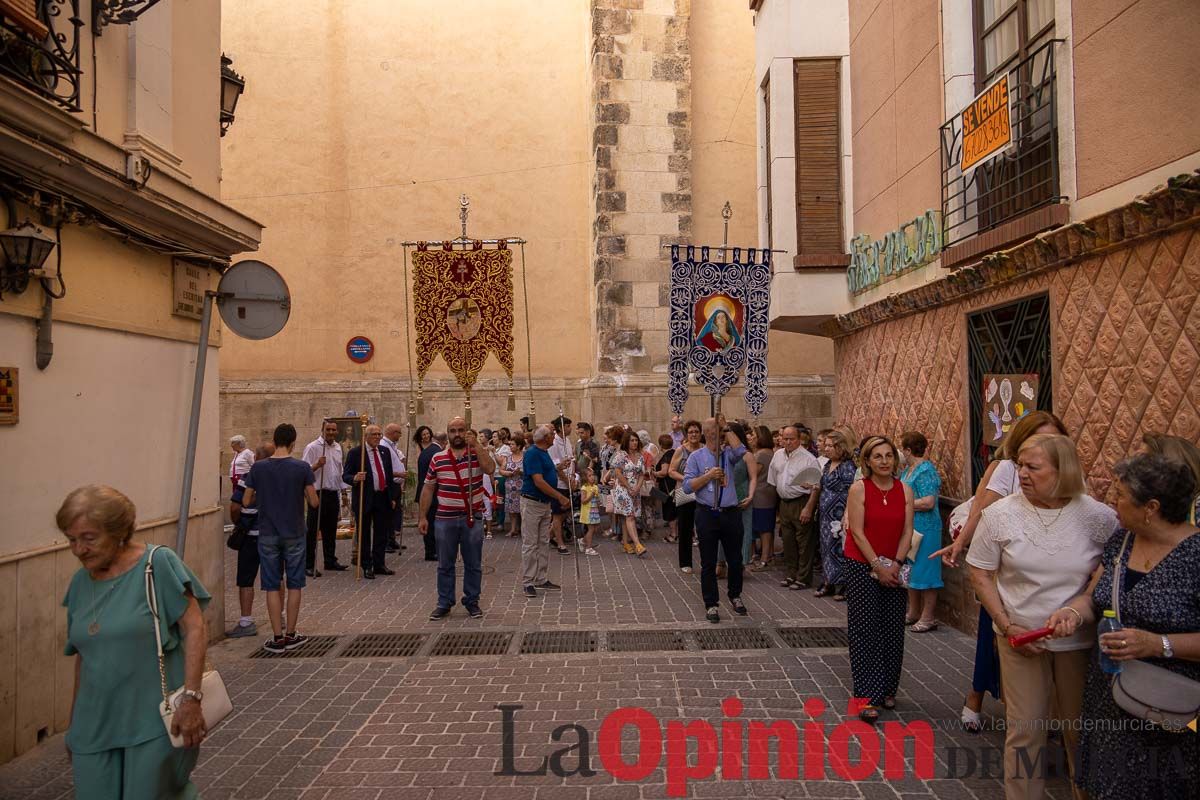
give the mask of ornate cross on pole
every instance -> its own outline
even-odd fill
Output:
[[[460,219],[462,228],[461,239],[467,240],[467,223],[469,211],[469,197],[464,193],[459,197],[460,207]]]
[[[724,229],[723,248],[727,247],[729,239],[728,236],[729,228],[729,224],[733,214],[730,202],[727,201],[724,205],[721,213],[724,221]]]

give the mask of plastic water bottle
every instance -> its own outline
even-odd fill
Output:
[[[1103,617],[1098,626],[1098,635],[1122,630],[1122,626],[1113,610],[1104,610]],[[1114,661],[1101,649],[1099,655],[1099,665],[1103,672],[1110,674],[1118,674],[1122,672],[1123,666],[1120,662]]]

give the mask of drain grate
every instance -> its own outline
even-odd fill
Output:
[[[502,655],[507,652],[513,635],[511,632],[452,632],[443,634],[435,641],[431,656],[464,656],[487,655]]]
[[[391,634],[362,634],[355,637],[340,656],[348,658],[378,658],[407,657],[415,655],[428,637],[428,634],[414,633],[393,633]]]
[[[259,659],[290,658],[316,658],[325,656],[333,649],[339,640],[339,636],[327,635],[310,636],[307,642],[300,647],[283,653],[272,653],[260,648],[251,653],[248,657]]]
[[[682,651],[686,649],[686,645],[682,632],[677,630],[613,630],[608,633],[608,651],[613,652],[643,652],[666,651]]]
[[[768,634],[761,630],[752,628],[725,628],[723,629],[701,629],[696,632],[698,641],[702,650],[726,650],[769,649],[774,645]]]
[[[845,629],[826,627],[795,627],[793,628],[781,628],[779,632],[781,637],[790,647],[799,648],[848,648],[848,639]]]
[[[595,652],[597,648],[597,640],[596,633],[591,631],[533,631],[524,634],[519,651],[522,654],[549,654],[588,653]]]

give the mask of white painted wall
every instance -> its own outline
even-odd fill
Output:
[[[107,483],[128,494],[136,505],[139,523],[177,515],[196,353],[196,344],[61,322],[53,323],[54,359],[44,372],[34,366],[34,321],[0,313],[0,363],[20,369],[20,421],[16,426],[0,426],[0,556],[26,551],[63,540],[52,516],[69,490],[88,483]],[[191,502],[193,509],[211,508],[219,503],[219,477],[227,466],[218,464],[218,349],[209,349]]]
[[[832,271],[795,276],[790,273],[792,259],[797,252],[794,102],[794,58],[841,58],[841,105],[843,220],[843,238],[848,245],[853,219],[851,126],[850,122],[849,9],[847,0],[765,0],[755,17],[756,78],[759,125],[759,207],[760,245],[767,244],[766,170],[770,168],[773,235],[771,239],[774,248],[787,252],[774,255],[777,264],[771,312],[772,317],[817,314],[839,313],[850,308],[844,273]],[[766,164],[765,103],[761,86],[769,75],[771,114],[771,164]],[[813,291],[799,289],[810,286]]]

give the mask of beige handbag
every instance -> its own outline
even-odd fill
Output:
[[[161,546],[153,546],[148,556],[145,577],[146,596],[154,624],[162,697],[159,709],[167,733],[173,747],[180,748],[184,743],[183,736],[172,734],[173,718],[176,706],[186,687],[181,687],[172,692],[168,692],[166,678],[156,591],[153,574],[153,554]],[[201,686],[201,709],[207,731],[211,732],[232,710],[232,704],[222,678],[216,670],[208,670],[203,674]]]
[[[1170,670],[1139,660],[1123,662],[1123,670],[1113,679],[1112,692],[1117,705],[1132,716],[1155,724],[1170,732],[1185,732],[1200,713],[1200,683]],[[1122,561],[1131,534],[1127,532],[1121,549],[1118,553],[1112,572],[1112,608],[1120,621],[1119,596],[1120,579],[1123,572]]]

